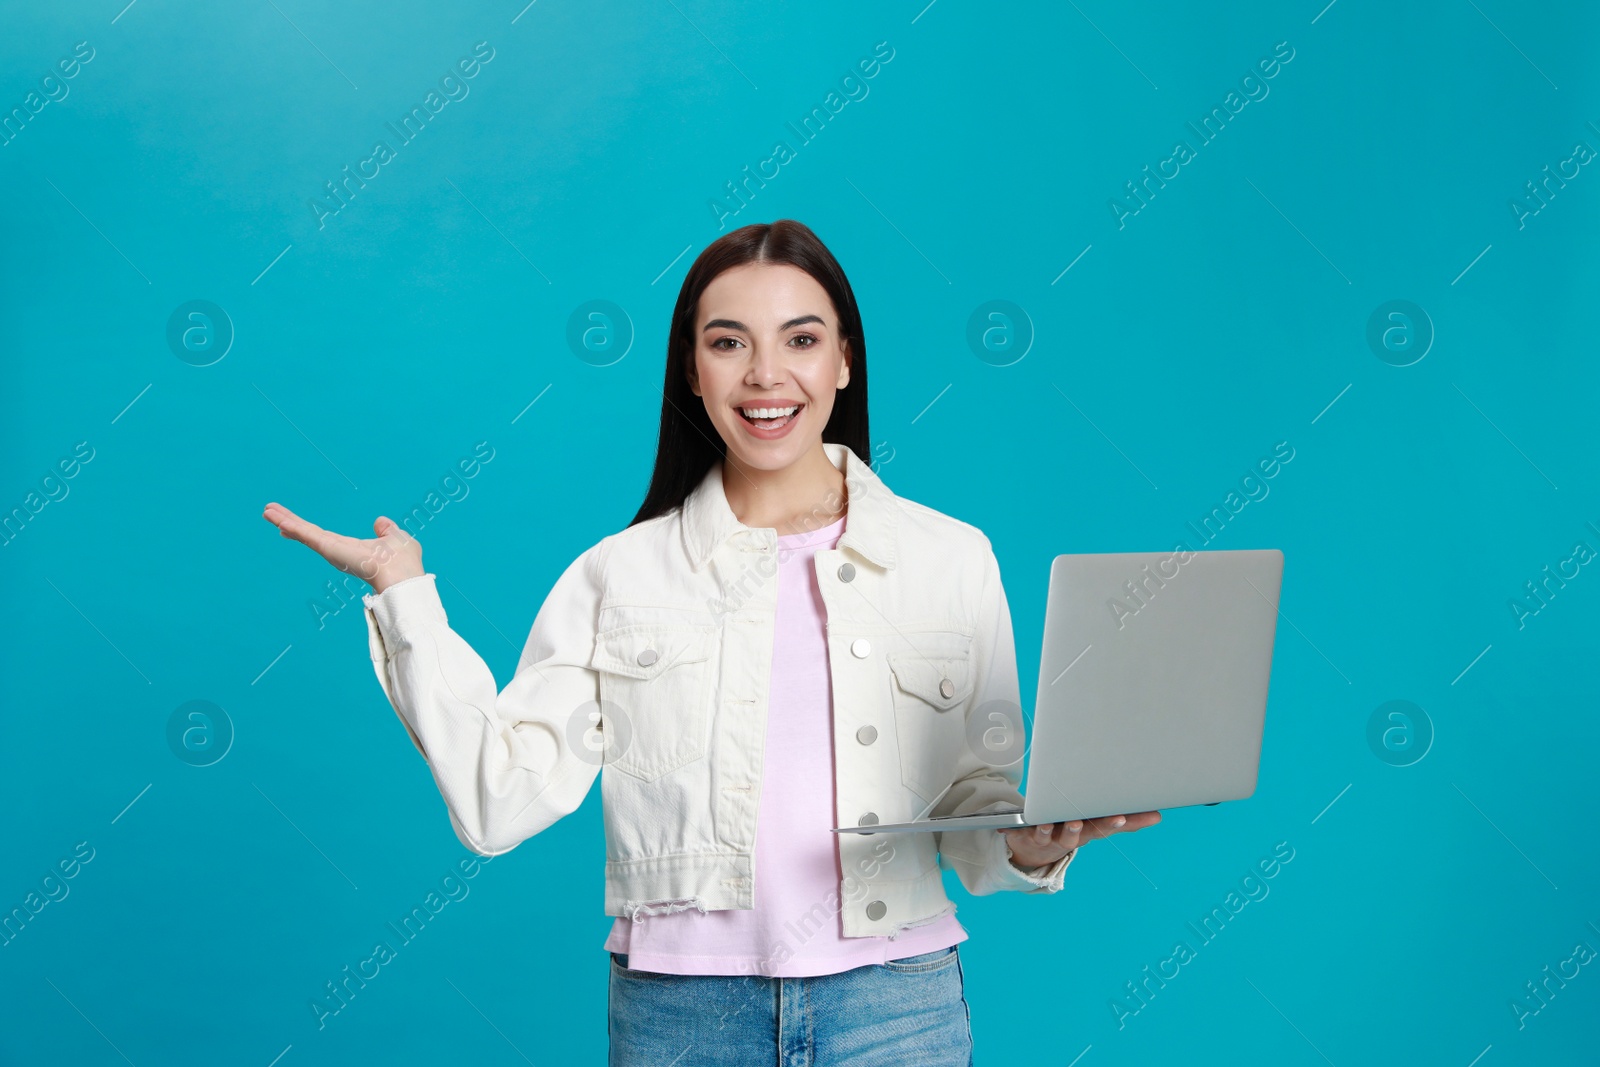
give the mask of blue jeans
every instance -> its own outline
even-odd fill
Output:
[[[626,968],[626,954],[609,953],[609,1067],[756,1067],[871,1067],[913,1064],[923,1067],[971,1067],[973,1045],[957,945],[939,950],[829,975],[794,978],[751,976],[674,975]]]

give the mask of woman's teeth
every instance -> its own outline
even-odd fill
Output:
[[[748,421],[760,428],[778,428],[784,425],[800,410],[799,405],[779,408],[748,408],[740,409],[742,416]]]

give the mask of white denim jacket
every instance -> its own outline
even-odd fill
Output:
[[[577,809],[600,776],[607,847],[604,914],[634,918],[686,909],[750,909],[755,905],[754,855],[776,611],[778,531],[743,526],[726,503],[719,461],[681,507],[602,539],[565,569],[537,614],[514,676],[503,693],[481,657],[449,626],[431,572],[364,597],[371,655],[379,682],[432,772],[458,838],[478,855],[500,855]],[[815,552],[814,567],[825,609],[832,688],[837,811],[843,824],[885,823],[1020,804],[1021,760],[1000,768],[978,755],[991,700],[1020,708],[1013,631],[997,560],[980,529],[896,495],[847,446],[824,444],[828,457],[846,476],[848,518],[836,549]],[[844,879],[837,905],[845,937],[890,936],[953,912],[939,870],[953,869],[969,893],[1058,892],[1075,853],[1029,873],[1014,867],[1005,835],[991,829],[903,834],[837,834]]]

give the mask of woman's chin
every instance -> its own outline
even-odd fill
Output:
[[[744,433],[727,449],[739,465],[747,469],[772,471],[781,470],[788,467],[800,459],[819,443],[818,439],[797,437],[792,433],[776,440],[763,440]],[[734,432],[739,432],[739,428],[733,427]]]

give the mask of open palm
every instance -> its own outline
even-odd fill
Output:
[[[385,516],[379,516],[372,525],[376,538],[360,539],[326,530],[300,517],[276,502],[267,504],[262,517],[277,526],[281,535],[306,545],[341,571],[357,575],[371,585],[375,593],[380,593],[397,582],[424,574],[421,544],[403,528]]]

